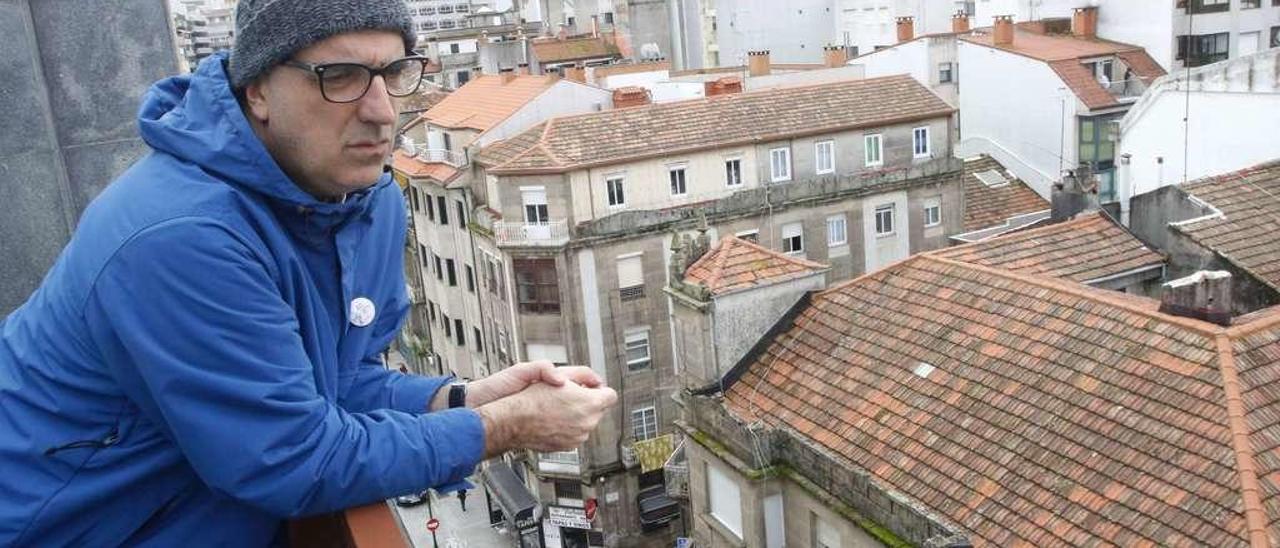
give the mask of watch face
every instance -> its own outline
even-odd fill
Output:
[[[465,407],[466,399],[466,384],[454,384],[450,386],[450,390],[448,396],[448,404],[449,408],[456,408]]]

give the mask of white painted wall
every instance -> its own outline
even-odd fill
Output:
[[[783,73],[773,73],[763,76],[749,77],[744,80],[745,91],[754,91],[820,84],[861,79],[865,77],[865,67],[849,65],[841,67]]]
[[[607,90],[566,80],[561,80],[479,137],[476,142],[482,147],[516,135],[552,117],[580,114],[596,111],[595,105],[599,105],[602,110],[612,108],[612,93]]]
[[[931,73],[929,60],[927,40],[916,40],[868,54],[862,55],[852,60],[851,64],[864,67],[866,77],[871,78],[899,74],[908,74],[926,87],[931,85]]]
[[[1154,9],[1146,2],[1128,1],[1108,1],[1100,2],[1098,17],[1098,36],[1111,40],[1135,45],[1143,47],[1154,60],[1168,71],[1173,66],[1175,50],[1174,36],[1179,33],[1174,32],[1173,22],[1175,9]]]
[[[874,51],[876,46],[889,46],[897,43],[896,17],[910,16],[914,18],[914,36],[951,32],[951,16],[963,7],[964,2],[955,0],[836,0],[833,21],[835,25],[835,44],[858,46],[858,53],[864,55]]]
[[[1062,169],[1076,164],[1076,114],[1085,108],[1046,63],[962,40],[957,46],[963,92],[959,95],[961,143],[956,152],[968,155],[983,152],[993,155],[1042,196],[1048,198],[1050,182],[1059,178]],[[1011,164],[1008,160],[1009,156],[1017,159]]]
[[[864,245],[865,272],[870,273],[897,261],[907,258],[910,254],[909,225],[910,212],[908,208],[908,197],[906,192],[899,191],[868,197],[862,201],[862,210]],[[890,235],[876,235],[876,226],[875,213],[877,208],[889,204],[894,205],[894,230]]]
[[[719,48],[719,57],[721,66],[745,65],[748,51],[770,50],[773,63],[821,63],[823,47],[832,43],[832,0],[791,0],[784,2],[773,0],[715,0],[717,19],[717,41]]]
[[[1193,69],[1190,95],[1186,91],[1187,74],[1181,72],[1161,78],[1121,122],[1121,139],[1117,155],[1131,155],[1128,166],[1120,165],[1119,184],[1123,206],[1127,210],[1127,198],[1183,181],[1196,179],[1242,169],[1280,157],[1280,139],[1276,138],[1280,122],[1280,48],[1223,63]],[[1189,117],[1189,125],[1184,126],[1183,117]]]

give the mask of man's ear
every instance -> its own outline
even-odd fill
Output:
[[[244,90],[244,94],[247,113],[256,121],[265,124],[269,119],[269,110],[267,96],[269,92],[267,82],[269,76],[265,75],[256,79],[247,85]]]

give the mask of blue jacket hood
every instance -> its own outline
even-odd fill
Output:
[[[342,203],[323,202],[303,190],[282,170],[253,131],[227,79],[227,52],[221,52],[204,59],[193,74],[170,77],[154,84],[145,95],[139,114],[140,133],[144,141],[156,151],[169,154],[249,190],[266,196],[279,205],[302,207],[319,216],[343,218],[368,208],[368,191],[392,183],[391,175],[385,174],[366,190],[353,193]]]

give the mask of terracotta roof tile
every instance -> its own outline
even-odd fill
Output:
[[[504,84],[502,76],[490,76],[482,75],[470,81],[450,94],[426,112],[424,116],[429,123],[448,128],[468,128],[480,131],[486,131],[504,120],[557,82],[547,76],[523,75],[514,75],[512,80]]]
[[[398,148],[393,154],[392,168],[412,178],[420,178],[429,179],[437,183],[446,184],[459,174],[459,170],[447,164],[438,162],[426,162],[410,155]]]
[[[1013,176],[997,161],[986,155],[982,155],[976,159],[964,161],[964,188],[965,196],[964,227],[965,231],[973,231],[995,226],[1014,216],[1048,210],[1050,206],[1049,202],[1040,196],[1023,182]],[[978,173],[995,171],[1008,180],[1008,184],[1001,186],[989,186],[977,177]]]
[[[894,76],[728,95],[552,119],[544,126],[532,128],[520,136],[492,145],[483,156],[490,159],[508,159],[501,163],[490,163],[492,172],[505,174],[560,172],[587,166],[600,165],[741,144],[852,129],[876,127],[902,122],[948,116],[955,110],[908,75]],[[537,155],[524,154],[535,145],[545,149]]]
[[[684,282],[704,285],[716,296],[748,288],[824,271],[830,268],[825,265],[780,253],[734,236],[724,236],[717,247],[707,253],[687,269]]]
[[[818,294],[788,329],[769,343],[725,394],[725,406],[748,421],[760,420],[822,445],[847,467],[869,471],[874,482],[899,493],[959,526],[977,545],[1186,545],[1243,546],[1265,534],[1280,540],[1280,389],[1280,315],[1229,328],[1161,314],[1131,298],[1058,279],[1034,277],[924,254]],[[936,368],[925,376],[915,372],[922,362]],[[1241,485],[1259,485],[1252,497]]]
[[[977,243],[935,251],[938,256],[1026,274],[1056,277],[1086,283],[1146,268],[1155,268],[1164,264],[1164,258],[1148,248],[1129,232],[1099,213],[1094,213],[1066,222],[1012,233]]]
[[[611,57],[620,57],[619,49],[602,38],[592,37],[577,38],[546,40],[535,40],[531,45],[534,57],[541,63],[545,64]]]
[[[1188,193],[1220,210],[1225,217],[1172,226],[1177,230],[1273,287],[1280,289],[1280,240],[1275,236],[1280,226],[1280,160],[1244,170],[1191,182],[1182,188]]]

